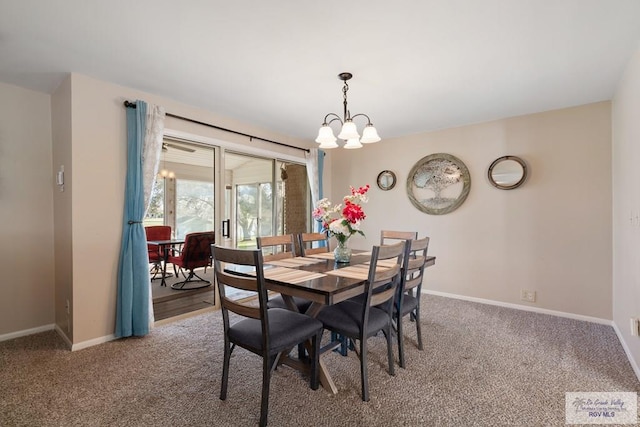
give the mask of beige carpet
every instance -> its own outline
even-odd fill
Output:
[[[361,402],[358,361],[352,352],[347,358],[333,352],[325,359],[340,393],[334,396],[323,390],[312,391],[298,373],[286,367],[277,369],[272,382],[269,422],[273,426],[419,426],[486,426],[507,425],[530,426],[564,426],[565,391],[640,391],[640,386],[611,327],[555,317],[432,296],[423,296],[423,326],[426,348],[422,353],[416,349],[413,338],[407,343],[407,369],[396,368],[395,378],[387,374],[384,338],[376,337],[371,340],[370,363],[370,402]],[[261,373],[260,359],[238,348],[232,358],[228,399],[223,402],[218,399],[222,361],[220,312],[213,312],[157,327],[148,337],[119,340],[71,353],[53,331],[0,343],[0,426],[252,426],[258,423]],[[415,326],[407,321],[406,330],[415,338]]]

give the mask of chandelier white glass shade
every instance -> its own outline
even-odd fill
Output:
[[[353,77],[351,73],[346,72],[338,74],[338,78],[344,82],[343,90],[343,105],[344,109],[342,118],[334,113],[330,113],[325,116],[323,124],[319,130],[318,135],[315,141],[320,144],[319,148],[324,149],[335,148],[339,146],[336,142],[338,138],[347,142],[343,145],[345,149],[352,149],[361,148],[362,144],[373,143],[377,142],[381,140],[369,117],[365,114],[360,113],[352,116],[348,110],[347,97],[348,86],[347,81]],[[361,138],[353,119],[359,117],[365,117],[367,121]],[[330,125],[334,121],[340,122],[341,128],[337,138],[336,138]]]

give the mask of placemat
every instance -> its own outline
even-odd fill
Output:
[[[363,280],[368,278],[369,266],[362,264],[356,264],[358,265],[350,266],[325,272],[326,274],[331,275],[350,278]]]
[[[323,277],[326,275],[322,273],[312,272],[297,269],[281,267],[264,269],[264,274],[265,278],[288,283],[300,283],[305,281]]]
[[[325,253],[311,254],[306,257],[310,257],[317,258],[328,260],[334,260],[334,256],[333,252],[327,252]],[[356,252],[358,253],[353,253],[352,256],[371,256],[371,252]]]
[[[309,253],[308,257],[317,258],[327,260],[334,260],[334,256],[333,252],[322,252],[324,253],[310,254]]]
[[[319,263],[323,260],[318,259],[303,257],[295,257],[293,258],[286,258],[277,260],[269,261],[265,261],[265,264],[269,264],[274,265],[285,267],[296,267],[309,265]]]

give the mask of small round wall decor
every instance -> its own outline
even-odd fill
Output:
[[[416,208],[428,214],[435,215],[441,215],[454,211],[464,202],[470,190],[471,183],[469,171],[464,163],[455,156],[444,153],[427,155],[415,164],[408,175],[406,187],[409,199]]]

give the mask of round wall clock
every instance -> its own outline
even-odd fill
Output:
[[[393,171],[385,170],[378,174],[377,179],[377,184],[380,189],[384,191],[390,190],[395,187],[396,181],[396,176]]]
[[[470,190],[471,181],[469,172],[465,164],[455,156],[443,153],[438,153],[427,156],[418,161],[411,170],[407,178],[407,193],[410,200],[415,207],[423,212],[433,215],[439,215],[451,212],[458,208],[465,200]]]

